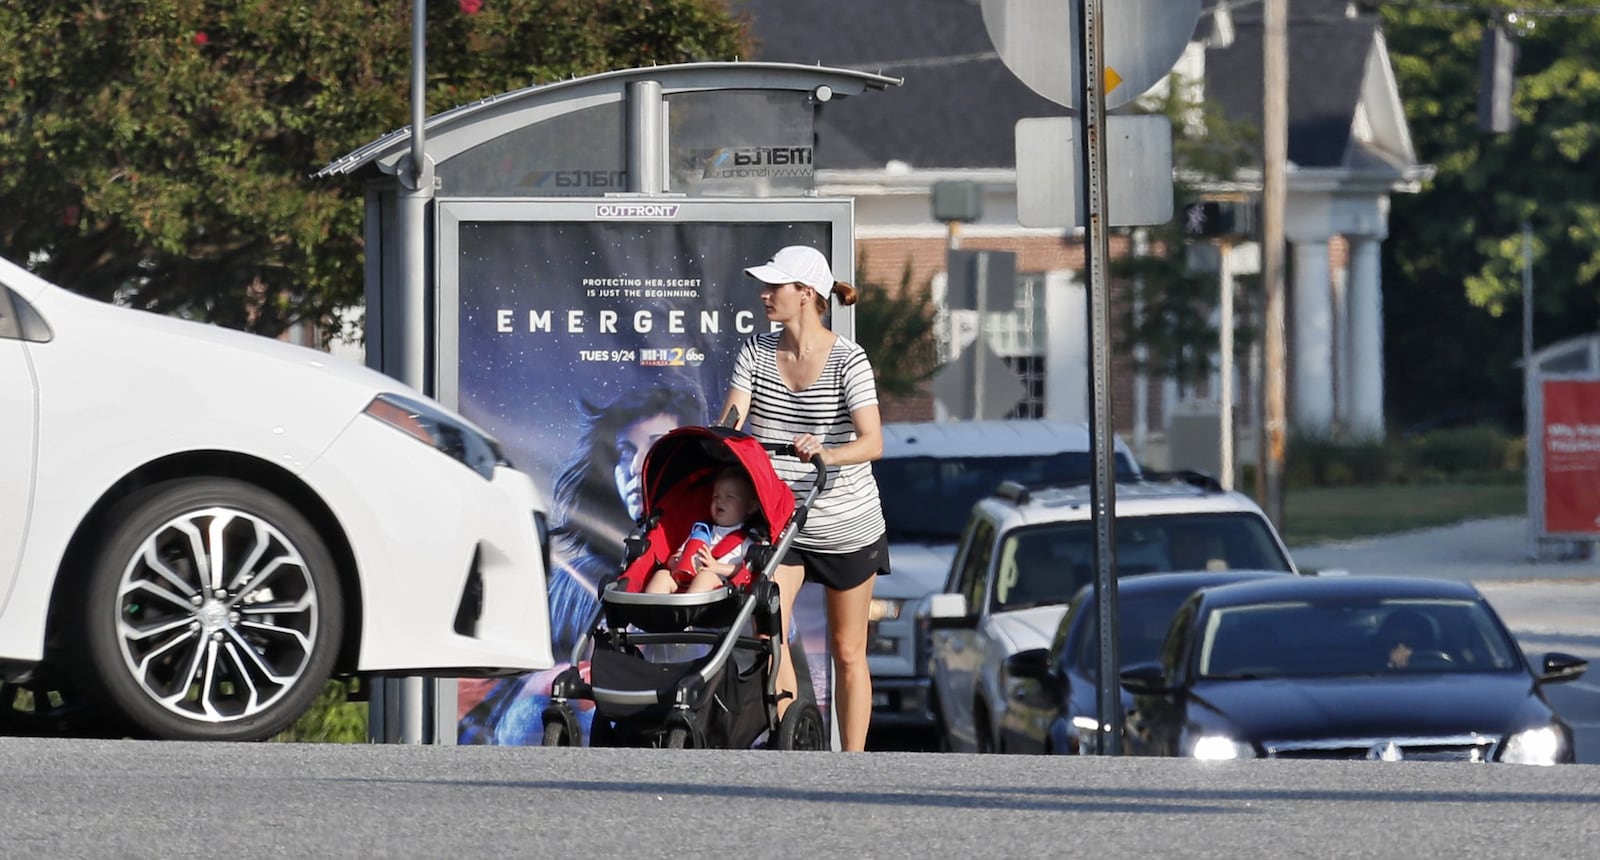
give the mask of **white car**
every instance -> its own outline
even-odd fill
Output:
[[[332,674],[418,674],[477,676],[545,669],[552,665],[546,591],[546,507],[530,478],[507,464],[496,442],[464,419],[387,376],[321,353],[267,338],[119,307],[67,292],[0,258],[0,731],[120,732],[174,739],[258,740],[278,733],[303,712]]]
[[[883,425],[884,455],[873,464],[886,519],[892,575],[877,579],[869,619],[868,658],[873,688],[872,734],[879,739],[895,732],[925,732],[935,725],[928,698],[926,630],[917,624],[912,611],[923,597],[942,589],[973,505],[993,493],[1003,480],[1032,482],[1081,480],[1092,474],[1089,429],[1085,423],[1023,419],[952,422],[896,422]],[[1115,470],[1122,479],[1139,475],[1139,467],[1125,443],[1117,439]]]
[[[1012,655],[1050,647],[1074,593],[1094,580],[1093,547],[1095,542],[1089,485],[1035,487],[1008,482],[992,497],[975,506],[943,593],[930,595],[916,611],[929,623],[933,710],[948,749],[965,752],[1003,752],[1009,705],[1016,695],[1018,679],[1007,677],[1005,666]],[[1239,570],[1296,573],[1296,568],[1275,528],[1255,503],[1242,494],[1224,490],[1212,478],[1196,473],[1145,476],[1115,486],[1115,576],[1160,572]]]

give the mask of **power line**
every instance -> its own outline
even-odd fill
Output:
[[[1451,11],[1487,15],[1512,14],[1532,18],[1582,17],[1600,15],[1600,7],[1587,7],[1567,6],[1530,8],[1496,3],[1468,3],[1434,2],[1430,0],[1359,0],[1362,6],[1376,7],[1383,6],[1430,11]]]

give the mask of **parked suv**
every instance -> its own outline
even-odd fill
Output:
[[[874,466],[887,521],[892,575],[877,580],[869,618],[868,658],[873,684],[873,730],[876,737],[933,728],[933,713],[928,709],[925,634],[912,617],[918,601],[944,587],[961,533],[975,503],[991,494],[1005,480],[1034,483],[1085,481],[1092,473],[1089,433],[1086,424],[1037,420],[1000,420],[965,422],[892,423],[884,426],[884,453]],[[1118,440],[1115,450],[1115,470],[1120,479],[1136,477],[1140,472],[1129,450]]]
[[[1003,751],[1000,732],[1013,681],[1004,675],[1005,660],[1018,652],[1049,647],[1073,594],[1094,579],[1093,550],[1095,542],[1090,483],[1042,487],[1010,482],[974,507],[943,592],[929,597],[915,614],[928,617],[933,709],[942,736],[952,751]],[[1157,572],[1243,570],[1297,573],[1292,560],[1270,521],[1249,497],[1224,489],[1211,477],[1194,472],[1144,476],[1115,487],[1115,576]]]

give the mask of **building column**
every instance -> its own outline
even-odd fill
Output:
[[[1331,433],[1333,418],[1333,325],[1328,241],[1323,239],[1294,241],[1293,334],[1293,388],[1291,392],[1295,430],[1315,435]]]
[[[1357,435],[1382,438],[1385,431],[1384,406],[1382,292],[1379,254],[1380,238],[1372,236],[1350,237],[1350,260],[1348,286],[1350,345],[1350,428]]]

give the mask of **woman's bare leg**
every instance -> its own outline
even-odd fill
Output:
[[[826,589],[826,604],[829,637],[834,668],[839,675],[835,681],[836,712],[840,723],[840,736],[844,751],[864,751],[872,707],[871,681],[866,652],[868,615],[875,578],[876,574],[858,586],[842,591]]]
[[[793,610],[798,593],[804,582],[804,567],[799,565],[777,565],[772,576],[780,589],[781,615],[780,655],[775,681],[778,694],[777,712],[780,719],[797,695],[797,684],[793,661],[788,649],[789,635],[793,622]]]

